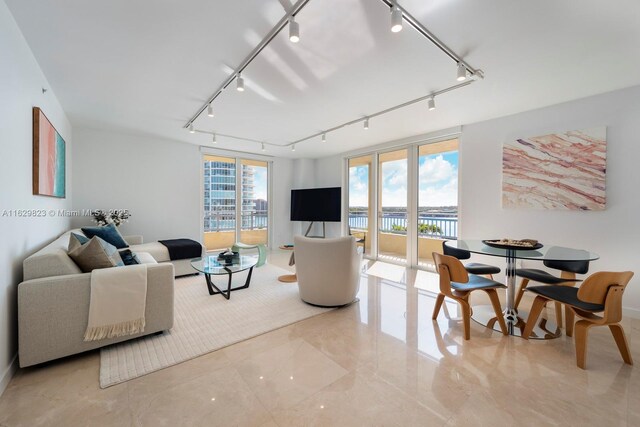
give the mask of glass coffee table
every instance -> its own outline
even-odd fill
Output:
[[[217,255],[213,255],[191,260],[191,264],[194,269],[204,274],[208,290],[210,295],[222,294],[229,301],[231,293],[233,291],[249,288],[253,269],[258,261],[258,256],[241,256],[231,264],[227,264],[223,262],[218,261]],[[239,287],[231,288],[233,273],[249,270],[245,284]],[[228,283],[226,291],[219,289],[212,281],[211,276],[222,276],[228,274]]]

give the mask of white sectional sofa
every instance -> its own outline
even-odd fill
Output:
[[[142,336],[172,329],[174,317],[174,276],[195,273],[188,260],[170,261],[166,247],[158,242],[143,244],[141,236],[124,236],[131,250],[139,255],[144,263],[150,264],[147,271],[147,298],[145,314],[146,324],[144,332],[139,334],[97,341],[85,342],[83,338],[87,326],[89,310],[91,273],[83,273],[67,254],[70,232],[82,234],[81,230],[71,230],[23,261],[24,281],[18,285],[18,313],[19,357],[20,366],[24,367]]]

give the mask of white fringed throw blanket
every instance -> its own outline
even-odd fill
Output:
[[[116,267],[92,270],[91,275],[91,289],[88,325],[83,341],[91,341],[136,334],[144,331],[145,323],[145,313],[147,286],[147,268],[145,264],[122,267]]]

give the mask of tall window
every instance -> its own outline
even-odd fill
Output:
[[[213,250],[231,247],[237,240],[246,243],[261,243],[266,244],[268,239],[268,203],[267,199],[268,189],[268,162],[206,155],[203,157],[204,181],[203,192],[204,205],[204,240],[207,250]]]
[[[418,236],[418,263],[425,265],[433,264],[432,255],[433,251],[442,252],[442,240],[457,239],[458,213],[458,140],[449,140],[420,146],[418,150],[418,222],[417,226]]]
[[[240,235],[240,239],[243,243],[254,244],[260,243],[267,244],[268,234],[268,163],[263,161],[249,160],[241,159],[242,181],[242,218]]]
[[[373,206],[372,198],[372,194],[370,190],[373,186],[371,182],[372,178],[372,165],[373,157],[369,155],[361,157],[349,159],[349,230],[350,234],[356,237],[359,246],[363,246],[365,255],[370,255],[371,247],[372,227],[373,221],[372,217],[376,210],[369,207]]]
[[[392,150],[360,156],[348,159],[348,201],[349,231],[360,240],[364,237],[365,254],[372,258],[400,264],[432,266],[432,252],[442,252],[443,240],[456,239],[458,235],[458,139],[453,139],[420,145],[416,144]]]

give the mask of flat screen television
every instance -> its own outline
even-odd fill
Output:
[[[341,222],[341,187],[332,187],[330,188],[297,189],[291,191],[291,210],[290,219],[293,221],[310,221]]]

